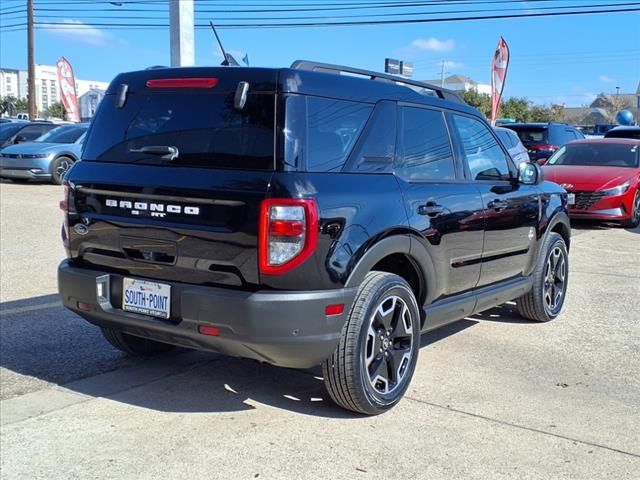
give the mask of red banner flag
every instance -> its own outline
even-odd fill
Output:
[[[493,58],[491,76],[491,122],[494,126],[498,116],[500,104],[506,78],[510,55],[508,46],[505,40],[501,36]]]
[[[78,107],[78,100],[76,90],[75,80],[73,70],[69,62],[63,57],[57,61],[57,72],[61,99],[66,111],[66,120],[74,122],[80,122],[80,115]]]

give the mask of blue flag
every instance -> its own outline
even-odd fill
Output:
[[[249,66],[249,59],[248,54],[244,54],[246,55],[242,58],[243,63],[244,63],[247,65],[245,66]]]

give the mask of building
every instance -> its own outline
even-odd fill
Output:
[[[636,124],[640,124],[639,112],[640,100],[640,82],[636,93],[600,93],[590,105],[582,107],[565,107],[563,121],[576,125],[589,126],[594,126],[600,124],[611,124],[615,123],[615,118],[618,111],[623,110],[629,110],[636,120]]]
[[[450,89],[459,92],[464,92],[474,90],[481,94],[491,94],[491,86],[489,85],[480,83],[466,76],[460,75],[452,75],[445,78],[443,83],[442,79],[424,80],[424,82]]]
[[[61,101],[59,85],[56,66],[42,65],[35,65],[36,77],[35,88],[36,100],[36,109],[39,116],[44,112],[53,104]],[[28,92],[27,80],[28,75],[27,71],[7,68],[0,68],[0,97],[11,96],[21,99],[26,99]],[[76,78],[76,90],[79,97],[93,90],[106,90],[108,86],[108,82],[97,81],[93,80],[83,80]]]
[[[91,89],[78,97],[78,99],[81,121],[86,122],[90,121],[94,116],[98,106],[105,95],[106,90],[98,89]]]

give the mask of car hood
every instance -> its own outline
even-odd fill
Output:
[[[546,165],[542,167],[545,179],[561,185],[568,191],[577,190],[597,190],[617,186],[637,175],[640,169],[636,168],[620,167],[588,166],[580,166]]]
[[[67,151],[78,152],[82,148],[82,144],[68,144],[54,143],[33,142],[29,143],[23,143],[6,147],[1,150],[1,154],[30,154],[28,155],[37,154],[56,154],[60,152]]]

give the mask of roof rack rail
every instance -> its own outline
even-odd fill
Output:
[[[461,103],[465,103],[455,91],[440,87],[430,84],[413,80],[406,78],[384,73],[333,64],[329,64],[303,60],[297,60],[291,64],[291,69],[314,71],[329,73],[345,73],[367,77],[372,80],[389,82],[404,85],[417,87],[434,92],[440,98]]]

